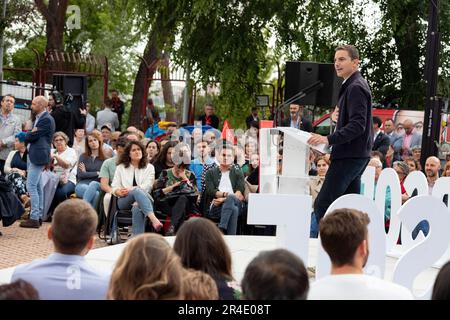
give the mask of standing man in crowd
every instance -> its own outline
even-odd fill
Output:
[[[299,107],[301,106],[297,104],[292,103],[294,104],[290,104],[289,109],[290,113],[290,117],[284,120],[282,124],[282,126],[296,128],[304,131],[311,132],[313,131],[312,123],[308,120],[303,117],[303,107]]]
[[[119,123],[118,115],[111,110],[112,103],[111,99],[106,99],[104,102],[104,109],[98,112],[97,113],[97,127],[100,131],[105,124],[109,124],[111,126],[111,130],[114,132],[116,130],[120,128]]]
[[[90,112],[91,107],[90,103],[86,103],[86,129],[85,127],[86,134],[89,134],[94,130],[95,126],[96,119],[95,118]]]
[[[214,114],[214,106],[209,103],[205,105],[204,109],[205,113],[198,118],[199,121],[202,121],[202,125],[209,125],[214,128],[218,129],[220,121],[218,117]]]
[[[374,118],[373,116],[373,122],[374,140],[372,150],[381,152],[383,154],[383,158],[385,158],[390,145],[390,140],[388,136],[384,133],[381,131],[382,121],[379,117],[375,116]]]
[[[116,113],[118,117],[119,125],[117,128],[120,128],[122,124],[122,116],[125,110],[125,107],[123,101],[120,99],[118,91],[115,89],[111,91],[111,107],[112,111]]]
[[[252,107],[251,112],[251,113],[246,119],[247,130],[248,128],[249,130],[252,123],[253,122],[259,122],[260,120],[258,116],[258,107]]]
[[[29,228],[39,228],[41,219],[43,214],[43,208],[44,204],[41,180],[42,173],[45,167],[50,161],[50,152],[53,135],[55,132],[55,122],[53,118],[46,110],[49,101],[43,96],[37,96],[32,101],[31,110],[37,116],[33,124],[32,130],[25,134],[25,140],[28,144],[29,150],[27,161],[27,187],[31,200],[31,211],[29,220],[25,220],[20,223],[20,227]]]
[[[326,144],[332,147],[330,159],[331,163],[326,175],[324,183],[314,203],[314,211],[318,223],[332,202],[344,194],[360,193],[361,176],[368,164],[373,143],[372,112],[371,91],[368,84],[359,71],[359,52],[354,46],[350,45],[336,47],[334,63],[338,77],[345,78],[339,93],[338,104],[338,118],[335,132],[327,136],[313,134],[307,142],[312,145]]]
[[[395,125],[393,119],[389,119],[385,121],[384,126],[384,130],[385,134],[389,137],[390,141],[390,145],[391,145],[394,151],[394,155],[393,159],[396,161],[401,159],[400,153],[401,151],[402,143],[401,136],[395,132]]]
[[[21,121],[17,116],[12,114],[14,108],[15,100],[14,96],[10,94],[6,94],[2,99],[1,103],[0,118],[0,171],[3,173],[5,162],[8,156],[14,145],[15,139],[15,135],[21,131]]]
[[[402,140],[402,156],[408,157],[411,151],[412,147],[417,146],[421,146],[421,144],[422,136],[419,134],[413,131],[414,127],[412,120],[408,119],[406,119],[403,123],[403,128],[404,126],[405,133],[402,137],[401,142]]]

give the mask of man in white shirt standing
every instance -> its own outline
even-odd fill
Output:
[[[320,233],[321,243],[330,258],[332,266],[330,275],[316,281],[312,284],[308,297],[309,300],[410,300],[414,299],[412,293],[406,288],[388,281],[364,274],[363,269],[368,259],[368,225],[370,220],[367,214],[353,209],[337,209],[324,217],[321,221],[320,226]]]

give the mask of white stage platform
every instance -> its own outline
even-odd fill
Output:
[[[236,280],[240,282],[244,274],[246,266],[260,251],[276,249],[276,244],[275,237],[263,236],[225,236],[226,241],[231,251],[233,263],[233,274]],[[91,265],[99,270],[107,272],[112,272],[115,262],[120,255],[126,243],[97,249],[90,251],[86,258]],[[433,284],[439,270],[436,268],[428,268],[417,277],[414,283],[414,294],[421,295],[429,286]],[[308,266],[311,267],[315,266],[317,259],[317,249],[318,243],[317,239],[310,239],[309,250],[309,261]],[[398,259],[394,257],[386,256],[386,265],[385,280],[392,280],[392,274],[395,264]],[[5,283],[9,283],[14,269],[14,267],[0,270],[0,284]],[[175,237],[165,237],[172,246],[174,241]]]

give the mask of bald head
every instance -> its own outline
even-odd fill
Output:
[[[427,158],[425,165],[425,172],[427,177],[430,178],[434,178],[439,176],[440,165],[440,161],[437,157],[433,156],[431,156]]]
[[[43,96],[37,96],[32,100],[32,104],[31,107],[34,112],[39,113],[45,110],[48,104],[48,100]]]
[[[413,120],[407,119],[403,122],[403,126],[407,135],[411,134],[413,129],[414,125],[412,121]]]

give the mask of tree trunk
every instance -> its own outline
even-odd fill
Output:
[[[398,3],[391,5],[388,5],[388,16],[390,17],[393,28],[393,36],[396,44],[398,57],[400,62],[401,74],[401,107],[407,109],[418,109],[424,106],[425,88],[423,78],[423,71],[420,65],[420,57],[423,56],[423,50],[421,50],[423,36],[421,36],[420,18],[422,15],[421,7],[417,4],[412,4],[408,6],[403,6],[399,11]]]
[[[170,79],[169,55],[166,51],[163,55],[163,59],[162,64],[164,67],[161,73],[161,79],[165,107],[168,107],[171,111],[167,112],[166,110],[166,121],[173,121],[178,123],[180,119],[179,120],[178,114],[179,108],[173,111],[172,110],[177,107],[175,104],[172,86]]]
[[[128,126],[135,126],[139,128],[144,128],[142,121],[145,117],[145,113],[146,101],[143,101],[145,91],[149,89],[155,70],[154,64],[157,60],[159,55],[159,49],[156,42],[155,36],[151,35],[145,49],[143,58],[149,66],[154,66],[147,72],[147,68],[145,63],[141,61],[135,80],[134,84],[133,95],[130,113],[129,112]],[[148,77],[147,88],[146,85],[146,77]]]
[[[54,50],[63,51],[64,48],[63,43],[63,38],[66,16],[66,12],[68,5],[68,0],[50,0],[47,7],[43,0],[35,0],[35,4],[39,11],[45,19],[46,23],[46,37],[47,39],[46,50]]]

